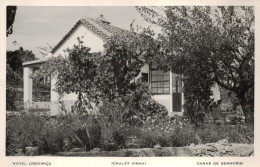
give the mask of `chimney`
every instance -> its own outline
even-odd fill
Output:
[[[104,17],[101,13],[98,18],[95,20],[108,24],[112,23],[110,22],[106,19]]]

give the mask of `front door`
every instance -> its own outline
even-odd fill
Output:
[[[173,112],[181,112],[181,106],[182,102],[181,93],[182,83],[180,79],[180,76],[176,75],[177,74],[172,74],[172,108]]]

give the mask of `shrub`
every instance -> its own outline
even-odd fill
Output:
[[[126,106],[126,112],[123,117],[124,121],[125,122],[130,124],[131,125],[139,126],[145,124],[146,121],[152,121],[156,123],[162,122],[168,119],[167,114],[168,116],[168,112],[166,108],[166,107],[160,104],[152,98],[152,95],[150,91],[148,83],[147,83],[139,81],[136,83],[136,87],[134,92],[128,96],[128,102]]]
[[[163,147],[178,147],[190,145],[192,143],[198,144],[198,140],[196,137],[196,132],[194,128],[191,124],[184,124],[177,121],[168,121],[166,122],[162,122],[158,124],[148,124],[148,123],[144,126],[142,128],[141,138],[142,142],[142,147],[152,147],[157,144],[159,144]]]
[[[135,86],[135,89],[129,94],[127,96],[118,98],[113,101],[109,101],[104,99],[102,101],[102,105],[100,108],[100,113],[106,117],[108,122],[115,123],[115,122],[120,123],[128,124],[132,126],[140,126],[146,123],[146,121],[151,121],[156,124],[160,123],[158,122],[163,122],[168,119],[167,114],[168,116],[168,112],[166,108],[166,107],[160,104],[152,98],[152,96],[150,92],[148,84],[143,82],[137,82]]]
[[[178,147],[187,146],[192,143],[197,144],[203,144],[207,143],[216,142],[219,140],[226,139],[231,143],[253,143],[254,137],[254,131],[252,125],[226,125],[206,124],[200,126],[196,126],[187,122],[186,120],[181,121],[179,117],[169,122],[162,122],[158,124],[147,123],[141,127],[141,132],[140,136],[141,142],[141,147],[152,147],[156,144],[159,144],[164,147]]]
[[[40,135],[38,133],[42,131],[43,123],[43,121],[38,117],[34,115],[30,115],[23,113],[22,112],[20,116],[13,116],[8,118],[7,121],[7,128],[6,126],[7,132],[6,136],[7,144],[7,154],[13,154],[15,150],[15,149],[22,148],[24,149],[27,146],[35,146],[35,145],[37,141],[36,137]]]
[[[60,123],[67,127],[67,131],[68,131],[73,142],[73,146],[80,147],[81,147],[88,151],[92,149],[97,147],[100,148],[102,143],[101,142],[101,130],[102,126],[105,126],[101,123],[101,119],[100,116],[88,115],[83,116],[71,114],[67,114],[65,115],[61,115],[57,118]]]
[[[142,142],[142,147],[150,147],[150,148],[157,144],[159,144],[164,147],[168,146],[167,147],[171,146],[171,141],[170,136],[173,132],[174,134],[174,127],[173,123],[168,121],[164,122],[156,123],[156,124],[151,120],[149,120],[143,125],[141,129],[141,133],[140,137]]]
[[[59,122],[53,119],[48,116],[41,116],[37,114],[33,113],[22,113],[18,116],[7,116],[6,133],[6,155],[14,155],[16,149],[20,149],[20,148],[24,149],[29,146],[34,147],[38,147],[40,154],[45,154],[54,153],[58,151],[62,151],[62,147],[63,139],[69,136],[68,132],[66,128],[59,124]]]
[[[125,108],[123,104],[120,104],[120,102],[116,103],[117,102],[110,102],[106,100],[102,100],[102,104],[100,108],[99,107],[100,114],[102,114],[106,120],[106,122],[108,122],[112,124],[115,123],[122,124],[123,122],[123,117],[125,112],[124,109]]]
[[[111,129],[112,133],[112,141],[116,143],[116,144],[119,149],[125,148],[129,147],[127,145],[128,140],[133,136],[137,137],[139,133],[138,131],[139,129],[135,127],[127,125],[128,124],[122,124],[118,126],[113,125],[115,126]]]
[[[190,124],[183,126],[178,126],[174,129],[174,133],[171,134],[171,138],[172,146],[175,147],[180,147],[190,145],[191,143],[198,144],[198,138],[196,136],[196,132],[194,126]]]
[[[74,147],[81,147],[88,151],[94,148],[101,148],[108,151],[126,148],[132,148],[131,144],[132,139],[134,139],[134,146],[145,148],[153,148],[156,144],[160,144],[163,147],[178,147],[187,146],[191,144],[206,143],[216,142],[222,139],[226,139],[231,143],[254,143],[254,130],[252,125],[228,125],[204,124],[200,126],[195,126],[187,122],[187,120],[179,117],[166,121],[161,121],[155,122],[148,118],[141,126],[136,126],[118,121],[115,117],[111,119],[104,115],[89,115],[81,116],[72,114],[60,115],[55,117],[45,116],[41,116],[35,113],[32,113],[22,113],[18,116],[14,115],[7,116],[6,135],[6,155],[14,155],[17,149],[22,148],[24,151],[27,146],[38,147],[40,154],[52,154],[58,151],[68,150]],[[64,143],[65,138],[67,144]]]
[[[69,114],[65,115],[59,115],[53,118],[49,116],[41,116],[35,113],[27,113],[23,113],[19,116],[8,116],[7,118],[6,149],[7,147],[6,155],[14,155],[16,149],[24,149],[29,146],[34,147],[38,147],[41,154],[52,154],[59,151],[63,151],[65,149],[64,144],[64,139],[71,140],[71,146],[66,145],[66,149],[74,147],[81,147],[86,150],[90,150],[97,147],[99,148],[102,147],[102,138],[101,134],[105,131],[105,126],[104,122],[100,116],[90,116],[92,115],[81,116]]]
[[[165,106],[164,106],[160,104],[156,101],[153,99],[149,99],[146,103],[142,104],[142,106],[140,108],[140,112],[143,123],[146,121],[150,121],[154,123],[154,124],[158,124],[158,123],[167,121],[169,119],[168,116],[168,112]]]
[[[102,129],[102,148],[105,150],[115,150],[125,148],[131,148],[131,146],[127,145],[130,139],[134,137],[138,138],[141,134],[140,127],[132,126],[122,123],[113,123],[107,122],[106,126],[103,126]],[[140,144],[138,143],[140,142],[136,143],[134,144]],[[113,148],[110,147],[113,145]]]
[[[36,136],[37,141],[36,145],[39,147],[41,154],[51,154],[55,153],[59,151],[63,151],[64,149],[64,145],[63,140],[71,135],[68,133],[67,128],[61,125],[55,119],[51,119],[49,120],[44,120],[44,124],[42,130],[38,136]]]
[[[151,148],[158,143],[158,138],[160,137],[156,136],[153,132],[152,134],[148,129],[147,131],[143,131],[142,135],[140,136],[141,140],[141,147],[144,148]]]
[[[221,139],[223,139],[226,137],[223,135],[227,135],[228,134],[224,134],[220,129],[220,126],[213,124],[206,124],[208,125],[201,126],[198,128],[197,129],[197,133],[202,142],[203,143],[207,143],[216,142]]]
[[[196,129],[198,135],[202,142],[202,143],[206,143],[215,142],[222,139],[226,139],[231,143],[253,143],[254,141],[254,131],[252,125],[244,124],[246,125],[223,125],[209,124],[205,124],[205,125],[201,127]]]
[[[17,95],[17,91],[14,89],[10,87],[6,87],[6,109],[9,110],[15,110],[16,108],[14,101],[15,102],[14,98],[15,99]]]

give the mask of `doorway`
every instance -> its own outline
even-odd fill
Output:
[[[182,92],[182,84],[180,76],[177,75],[173,73],[172,76],[172,111],[175,112],[181,112],[182,98],[181,94]]]

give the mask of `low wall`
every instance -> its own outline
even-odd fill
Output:
[[[63,111],[64,112],[71,112],[71,107],[75,104],[75,100],[65,100],[67,101],[63,101],[63,105],[57,101],[51,101],[51,105],[50,112],[51,115],[57,115],[61,112]]]
[[[245,157],[254,156],[254,145],[252,144],[240,144],[222,143],[219,142],[215,143],[210,143],[198,145],[191,144],[190,146],[184,147],[168,147],[154,148],[132,149],[124,149],[116,151],[93,151],[97,149],[87,152],[60,152],[55,155],[58,156],[68,156],[91,157],[96,157],[100,156],[105,157],[163,157],[210,157]]]
[[[72,112],[72,108],[75,104],[76,100],[63,100],[62,103],[61,103],[57,101],[51,101],[50,104],[51,104],[50,109],[50,114],[53,115],[58,115],[60,113],[68,113]],[[93,112],[98,111],[98,107],[96,107],[95,108],[94,103],[92,103],[93,107]]]
[[[24,108],[25,110],[32,109],[43,109],[50,110],[50,108],[51,102],[24,102]]]

